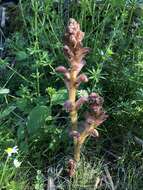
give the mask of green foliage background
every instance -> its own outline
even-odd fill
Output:
[[[82,29],[85,33],[84,46],[90,47],[91,51],[86,60],[87,62],[84,71],[89,78],[88,84],[80,87],[88,92],[97,92],[104,97],[104,106],[107,111],[109,118],[99,130],[101,135],[100,142],[96,142],[92,139],[87,142],[87,150],[92,149],[100,155],[105,149],[120,155],[124,153],[124,148],[131,140],[131,150],[134,156],[134,150],[138,153],[139,149],[138,145],[135,146],[134,137],[143,138],[143,57],[143,2],[139,1],[131,1],[119,0],[121,1],[107,0],[100,1],[92,0],[81,0],[79,4],[73,1],[66,7],[64,1],[38,0],[23,1],[21,0],[18,7],[14,8],[14,11],[11,10],[11,14],[17,14],[9,20],[10,24],[6,29],[8,35],[5,36],[5,50],[0,61],[0,126],[0,135],[2,139],[0,143],[0,149],[2,150],[9,145],[17,143],[24,154],[28,155],[31,160],[41,168],[44,164],[56,162],[56,155],[64,156],[71,151],[71,142],[69,142],[68,132],[69,122],[68,116],[62,108],[63,103],[67,99],[67,95],[62,78],[55,72],[55,68],[60,65],[67,65],[63,52],[63,35],[68,18],[72,17],[79,21]],[[94,150],[95,144],[98,148]],[[90,158],[90,152],[87,151]],[[90,160],[94,160],[93,156]],[[44,161],[48,158],[48,161]]]

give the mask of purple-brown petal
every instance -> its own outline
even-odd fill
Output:
[[[71,131],[70,134],[73,138],[75,138],[79,139],[80,137],[80,133],[77,131]]]
[[[83,60],[78,64],[76,70],[77,68],[77,75],[79,73],[84,66],[86,62]]]
[[[94,104],[102,106],[103,102],[104,102],[103,98],[96,93],[91,93],[89,96],[89,102],[90,104]]]
[[[63,66],[60,66],[56,68],[56,71],[64,74],[65,79],[70,80],[70,74],[68,70]]]
[[[76,84],[78,86],[83,82],[88,82],[88,79],[86,75],[84,74],[82,74],[78,76]]]
[[[75,173],[76,167],[76,162],[72,159],[70,159],[68,163],[68,171],[69,177],[73,177]]]
[[[98,126],[102,124],[108,117],[109,116],[104,113],[106,112],[103,112],[100,116],[95,119],[95,125]]]
[[[90,48],[86,47],[82,47],[84,48],[79,48],[81,49],[77,50],[76,55],[77,58],[78,56],[81,60],[90,52]]]
[[[96,100],[98,96],[98,94],[96,93],[91,93],[89,96],[89,100],[96,101]]]
[[[93,137],[99,137],[99,134],[97,130],[93,128],[92,127],[89,131],[89,135]]]
[[[77,82],[88,82],[88,79],[86,75],[84,74],[83,74],[79,75],[79,77],[77,78]]]
[[[95,114],[96,112],[96,115],[100,115],[103,110],[102,106],[100,106],[96,104],[91,104],[90,106],[91,112],[92,110]]]
[[[69,71],[63,66],[60,66],[55,69],[57,72],[65,73]]]
[[[63,49],[64,51],[65,56],[67,56],[70,60],[72,56],[73,58],[74,56],[74,55],[70,48],[68,47],[70,46],[65,45]]]
[[[73,108],[72,104],[68,99],[64,104],[64,108],[67,112],[71,112]]]
[[[80,97],[76,102],[76,109],[79,109],[84,103],[88,101],[88,97]]]

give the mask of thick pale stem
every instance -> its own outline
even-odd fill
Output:
[[[85,129],[81,134],[80,137],[76,142],[74,146],[74,158],[77,163],[80,159],[81,148],[84,143],[86,139],[89,135],[88,130]],[[90,129],[94,129],[94,125],[91,125]]]
[[[77,163],[78,161],[79,163],[80,159],[81,148],[84,143],[84,142],[88,136],[87,134],[83,137],[79,139],[81,140],[76,140],[76,143],[74,145],[74,158]]]
[[[80,155],[82,144],[81,145],[78,141],[75,145],[74,150],[74,160],[77,162],[81,161],[80,160]]]
[[[72,111],[70,112],[70,116],[71,120],[72,130],[77,130],[77,121],[78,119],[76,107],[76,84],[75,86],[76,82],[77,75],[76,70],[75,72],[72,68],[71,70],[70,77],[70,84],[69,95],[69,99],[72,104]]]
[[[72,129],[73,131],[77,131],[78,123],[78,116],[76,106],[76,88],[77,74],[77,70],[76,72],[74,68],[71,68],[70,77],[70,82],[69,95],[69,99],[72,104],[72,112],[71,110],[70,114]],[[78,144],[78,142],[75,138],[74,141],[74,157],[75,161],[79,161],[80,157],[80,148]]]

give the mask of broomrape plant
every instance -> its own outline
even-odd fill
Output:
[[[64,76],[64,81],[68,91],[69,98],[64,104],[64,108],[68,111],[70,115],[71,125],[71,135],[73,136],[74,144],[74,159],[69,160],[69,175],[72,176],[74,175],[76,166],[76,163],[78,163],[80,159],[80,154],[81,148],[87,137],[90,136],[98,137],[99,136],[98,131],[95,129],[104,122],[107,118],[107,116],[102,106],[103,104],[103,98],[98,95],[97,93],[92,93],[89,95],[80,97],[79,99],[76,98],[78,86],[82,83],[88,82],[88,77],[84,74],[80,74],[81,69],[85,66],[86,61],[85,63],[84,57],[89,53],[90,49],[86,47],[83,47],[82,42],[85,33],[80,30],[80,26],[78,22],[71,18],[69,21],[64,37],[64,46],[63,50],[65,55],[68,60],[70,66],[69,70],[63,66],[56,67],[56,71],[62,73]],[[78,112],[79,108],[84,104],[88,105],[89,109],[85,112],[84,117],[85,115],[85,120],[83,124],[79,124],[78,119]]]

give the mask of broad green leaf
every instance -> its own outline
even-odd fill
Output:
[[[9,115],[12,111],[14,111],[16,107],[15,106],[11,106],[5,109],[5,110],[0,112],[0,119],[2,119]]]
[[[20,142],[19,145],[20,150],[25,153],[28,153],[28,147],[29,149],[27,142],[25,142],[24,140]]]
[[[33,135],[38,132],[41,131],[41,130],[44,126],[46,121],[47,120],[45,119],[51,115],[51,111],[49,107],[45,106],[36,106],[30,113],[28,117],[27,128],[28,131],[30,135]]]
[[[21,109],[19,110],[25,113],[29,113],[31,111],[32,107],[33,106],[29,103],[31,102],[27,100],[29,99],[23,98],[18,98],[16,102],[16,105],[18,109]]]
[[[27,53],[23,51],[20,51],[16,53],[16,60],[21,61],[22,61],[28,58],[28,54]]]
[[[115,6],[124,6],[126,1],[124,0],[117,0],[119,1],[115,0],[111,0],[112,5]]]
[[[24,128],[25,127],[22,126],[18,127],[17,134],[19,142],[20,141],[22,141],[25,137],[25,133]]]
[[[59,105],[57,104],[62,105],[64,104],[64,103],[68,98],[67,90],[65,89],[61,89],[63,90],[59,90],[54,94],[52,95],[51,100],[53,105]]]
[[[4,88],[0,88],[0,94],[7,94],[11,91],[8,89]]]

